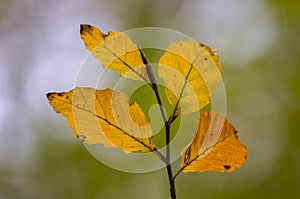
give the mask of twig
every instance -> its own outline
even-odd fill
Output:
[[[169,179],[170,189],[171,198],[174,199],[176,199],[176,192],[174,179],[172,171],[171,163],[170,158],[170,126],[167,121],[166,125],[165,123],[166,133],[166,153],[167,169]]]
[[[176,191],[175,184],[173,176],[172,169],[170,161],[170,126],[172,122],[176,119],[176,117],[169,120],[167,118],[166,113],[163,107],[164,107],[158,89],[158,85],[153,71],[150,65],[149,61],[141,49],[140,51],[142,58],[143,62],[146,66],[146,68],[147,74],[151,83],[151,85],[150,85],[154,92],[158,103],[160,107],[160,109],[165,126],[166,132],[166,151],[165,162],[167,169],[168,176],[170,189],[171,199],[176,199]]]
[[[140,51],[142,58],[144,65],[145,63],[147,74],[148,76],[150,81],[150,85],[152,89],[155,93],[156,98],[160,107],[160,109],[163,119],[164,123],[166,123],[168,121],[167,118],[165,111],[163,107],[163,105],[160,94],[159,95],[157,80],[156,82],[156,78],[149,62],[149,61],[141,49]]]
[[[157,155],[159,159],[160,159],[165,163],[167,163],[166,157],[165,156],[158,148],[154,147],[154,149],[153,153]]]

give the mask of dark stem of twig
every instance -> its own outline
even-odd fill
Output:
[[[176,194],[175,183],[173,176],[170,158],[170,126],[167,121],[167,123],[165,123],[166,133],[166,163],[169,180],[170,190],[171,198],[174,199],[176,198]]]
[[[160,94],[159,93],[157,81],[151,66],[149,62],[149,61],[141,49],[140,52],[142,56],[143,63],[145,64],[147,73],[148,76],[150,81],[150,85],[152,89],[155,93],[156,98],[160,107],[160,109],[163,119],[164,123],[168,122],[167,121],[167,117],[165,111],[163,107],[163,105]]]
[[[148,60],[144,53],[143,53],[141,49],[140,52],[142,56],[143,62],[146,66],[146,68],[147,74],[151,83],[151,87],[155,94],[158,103],[160,107],[160,109],[165,126],[166,134],[166,150],[165,163],[167,168],[167,172],[168,176],[170,189],[171,199],[176,199],[176,195],[175,182],[173,176],[171,164],[170,159],[170,153],[171,155],[170,148],[170,130],[171,124],[175,119],[176,117],[171,119],[173,120],[170,122],[167,117],[166,114],[158,88],[158,86],[156,78]]]
[[[169,117],[168,122],[169,126],[170,125],[175,121],[178,116],[179,115],[175,115],[173,114]]]

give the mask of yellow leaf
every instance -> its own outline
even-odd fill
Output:
[[[80,35],[86,47],[94,56],[97,59],[101,62],[104,68],[110,69],[115,71],[119,73],[122,77],[137,80],[148,81],[147,78],[146,66],[144,65],[140,50],[130,39],[129,37],[124,34],[116,32],[110,32],[107,34],[102,33],[97,27],[89,25],[83,24],[80,27]]]
[[[197,120],[196,132],[194,138],[192,142],[183,152],[181,156],[181,167],[183,172],[199,172],[212,171],[225,172],[223,171],[232,172],[235,168],[239,168],[245,163],[247,155],[247,151],[246,146],[241,143],[238,139],[234,127],[226,120],[224,116],[215,112],[210,111],[206,111],[201,113]]]
[[[67,122],[73,131],[75,136],[80,138],[89,144],[102,144],[106,147],[120,148],[127,152],[131,152],[138,151],[143,152],[154,151],[154,146],[151,144],[150,139],[152,135],[152,131],[142,110],[136,103],[129,104],[128,98],[124,93],[113,91],[109,89],[103,90],[98,90],[91,88],[77,87],[68,92],[56,93],[48,93],[47,96],[50,104],[56,112],[61,114],[67,118]]]
[[[185,114],[197,111],[199,110],[209,103],[211,95],[221,80],[221,73],[220,75],[221,66],[219,63],[219,57],[216,53],[216,51],[212,51],[209,47],[199,43],[190,41],[182,41],[170,44],[166,51],[160,59],[158,72],[159,76],[163,78],[165,84],[167,97],[170,102],[175,108],[176,115],[180,114]]]

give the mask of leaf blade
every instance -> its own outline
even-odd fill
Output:
[[[151,129],[144,114],[138,105],[134,103],[130,105],[127,97],[124,93],[113,91],[109,89],[101,90],[90,88],[77,87],[68,92],[58,93],[48,93],[47,96],[50,104],[56,112],[61,114],[67,118],[67,122],[73,131],[75,136],[78,137],[83,136],[86,143],[91,144],[102,144],[106,147],[111,148],[120,148],[127,152],[133,152],[137,151],[146,152],[154,152],[154,146],[150,141],[152,134]]]
[[[246,162],[247,154],[247,150],[246,146],[241,143],[238,139],[234,127],[220,114],[210,111],[206,111],[201,113],[197,120],[197,124],[196,131],[194,138],[192,142],[187,148],[183,150],[181,157],[181,161],[180,166],[184,173],[189,172],[199,172],[212,171],[225,172],[223,171],[231,172],[235,170],[235,168],[240,168]]]
[[[111,31],[106,34],[102,33],[97,27],[85,24],[80,24],[80,35],[86,47],[94,56],[97,59],[101,62],[104,68],[110,69],[118,72],[121,77],[148,82],[147,76],[146,67],[143,62],[141,54],[139,48],[133,43],[129,37],[124,34],[117,32],[113,32]]]
[[[164,81],[169,102],[174,106],[175,115],[182,114],[186,114],[200,110],[202,108],[209,103],[211,95],[221,80],[221,66],[219,62],[219,56],[207,46],[196,42],[186,41],[179,41],[181,42],[171,43],[159,61],[159,65],[158,74]]]

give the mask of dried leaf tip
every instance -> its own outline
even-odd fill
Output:
[[[92,26],[88,24],[80,24],[80,34],[81,34],[86,30],[90,29]]]
[[[46,96],[49,100],[49,97],[54,93],[52,92],[48,93],[47,92]]]
[[[214,49],[212,50],[213,54],[214,55],[218,55],[218,51],[220,51],[218,49]]]

